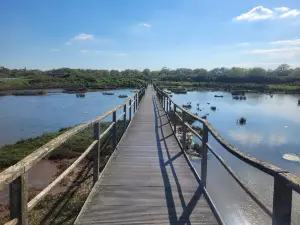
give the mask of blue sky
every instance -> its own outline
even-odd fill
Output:
[[[247,67],[260,66],[266,68],[275,68],[282,63],[288,63],[293,67],[300,66],[300,0],[251,0],[247,1],[239,0],[89,0],[25,0],[0,0],[0,25],[1,29],[0,42],[0,65],[11,68],[30,68],[49,69],[63,67],[101,69],[142,69],[146,68],[159,69],[165,66],[171,68],[203,68],[210,69],[223,66],[228,67],[236,66]]]

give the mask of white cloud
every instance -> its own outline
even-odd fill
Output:
[[[152,26],[152,25],[148,23],[141,23],[137,25],[140,27],[149,28],[153,27]]]
[[[240,42],[242,43],[237,43],[236,46],[241,47],[245,47],[250,45],[250,43],[246,42]]]
[[[256,21],[270,19],[282,19],[290,17],[295,17],[300,15],[300,10],[296,9],[290,9],[287,7],[281,7],[275,8],[272,10],[263,6],[259,6],[255,7],[248,12],[246,13],[244,13],[234,18],[233,20],[242,21],[240,20],[252,21]]]
[[[276,11],[283,12],[285,12],[289,11],[289,8],[285,7],[278,7],[273,9]]]
[[[64,44],[69,45],[71,45],[75,43],[75,42],[86,41],[91,40],[95,40],[94,36],[92,34],[88,34],[83,33],[79,34],[76,36],[72,38]]]
[[[88,50],[84,49],[79,51],[82,53],[85,53],[90,52]]]
[[[287,12],[283,13],[285,14],[280,15],[280,18],[295,17],[299,15],[300,15],[300,10],[294,9],[292,10],[291,10]]]
[[[300,47],[284,47],[286,48],[281,48],[265,49],[261,49],[253,50],[249,53],[254,54],[265,55],[274,58],[292,58],[297,56],[300,55]]]
[[[270,42],[270,44],[283,45],[300,45],[300,39],[293,39],[291,40],[283,40]]]
[[[86,34],[82,33],[83,34],[80,34],[74,37],[73,39],[76,40],[90,40],[94,39],[94,36],[90,34]]]
[[[60,51],[60,49],[54,48],[52,49],[51,50],[51,51],[56,52]]]
[[[244,13],[234,18],[234,20],[239,20],[237,21],[244,20],[251,21],[262,20],[269,19],[274,17],[274,12],[271,10],[262,6],[258,6],[248,11],[250,12]]]

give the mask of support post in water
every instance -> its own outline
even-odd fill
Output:
[[[202,145],[202,152],[201,169],[201,180],[204,187],[206,187],[207,175],[207,157],[208,151],[207,147],[208,139],[208,127],[204,124],[203,123],[203,128]]]
[[[182,133],[183,137],[182,138],[183,142],[182,144],[184,152],[186,149],[186,144],[187,146],[186,139],[187,128],[185,124],[186,120],[186,114],[183,110],[182,115],[182,125],[183,135]]]
[[[117,144],[117,126],[116,115],[116,111],[114,111],[113,114],[113,121],[111,121],[115,123],[114,124],[112,130],[112,144],[113,150],[116,148]]]
[[[28,206],[27,208],[28,202],[28,175],[26,171],[25,173],[21,175],[12,182],[9,185],[10,208],[10,219],[13,219],[17,218],[18,220],[18,225],[28,225]]]
[[[129,103],[129,123],[131,121],[132,113],[132,101],[130,98]]]
[[[124,119],[124,132],[126,129],[126,115],[127,109],[127,105],[125,104],[123,108],[124,114],[123,121]]]
[[[280,174],[277,174],[274,178],[274,183],[273,204],[273,212],[272,225],[290,225],[291,223],[292,198],[292,190],[287,184],[283,177],[282,178]]]
[[[93,184],[95,184],[98,180],[99,176],[100,152],[100,122],[98,122],[94,124],[94,140],[98,140],[98,141],[94,148],[94,158],[93,175]]]

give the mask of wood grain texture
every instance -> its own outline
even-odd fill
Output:
[[[101,177],[94,187],[93,190],[75,223],[76,224],[218,224],[203,195],[202,190],[198,182],[195,178],[174,136],[169,123],[165,114],[155,97],[155,93],[152,88],[148,88],[128,131],[119,144],[116,152],[104,171]]]

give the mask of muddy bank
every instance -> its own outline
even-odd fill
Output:
[[[39,192],[46,187],[62,172],[62,167],[63,169],[64,165],[67,165],[72,162],[69,160],[62,160],[56,161],[46,160],[42,160],[36,164],[33,168],[28,171],[28,179],[29,197],[34,196]],[[2,191],[0,192],[0,215],[2,214],[1,213],[5,213],[6,209],[8,209],[9,197],[9,185],[6,185]],[[52,195],[53,194],[59,193],[65,191],[64,187],[60,185],[56,185],[51,191]]]

